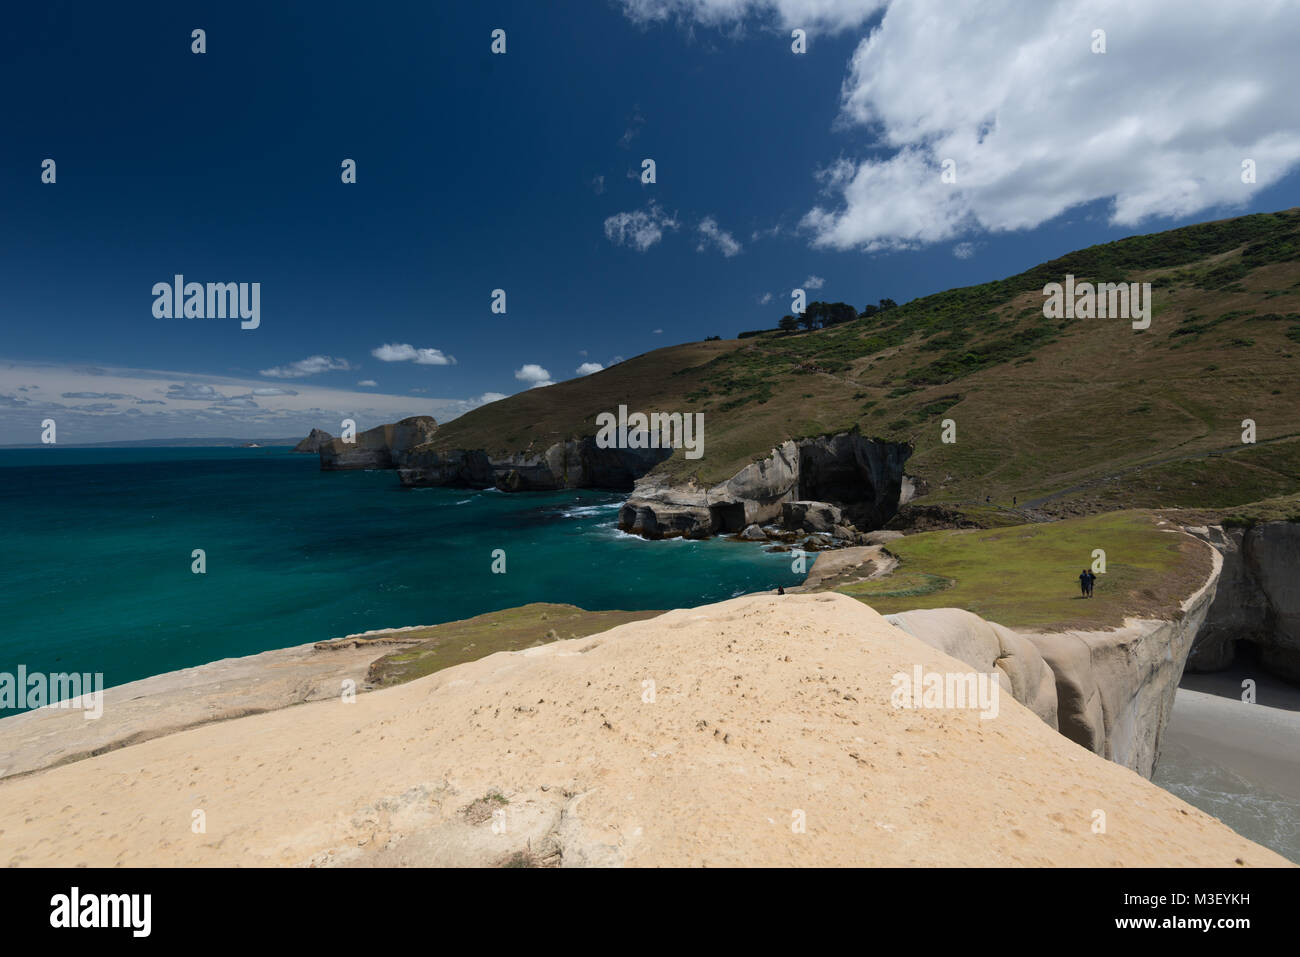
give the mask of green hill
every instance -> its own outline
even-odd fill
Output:
[[[542,450],[557,441],[596,433],[595,416],[625,403],[631,411],[704,412],[704,457],[691,461],[678,452],[655,469],[674,480],[723,481],[785,440],[848,430],[915,446],[906,471],[923,481],[920,502],[968,508],[985,502],[1068,515],[1124,507],[1229,507],[1300,491],[1300,209],[1195,225],[1082,249],[1009,278],[926,296],[876,315],[810,332],[771,332],[742,339],[688,343],[646,353],[590,376],[526,392],[476,410],[441,427],[432,445],[437,449],[482,448],[492,454]],[[1124,319],[1050,319],[1043,317],[1043,287],[1069,273],[1079,282],[1151,282],[1154,303],[1150,328],[1138,332]],[[940,442],[942,419],[956,422],[956,443]],[[1242,443],[1242,420],[1256,422],[1257,443]]]

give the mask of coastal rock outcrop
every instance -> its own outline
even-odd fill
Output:
[[[1250,528],[1210,526],[1191,527],[1186,530],[1212,545],[1223,557],[1224,569],[1218,592],[1188,657],[1187,667],[1192,672],[1209,672],[1227,669],[1237,656],[1239,642],[1246,642],[1258,649],[1260,665],[1272,674],[1293,682],[1300,682],[1300,524],[1281,521],[1263,523]]]
[[[843,522],[842,512],[838,507],[825,502],[805,501],[795,501],[782,504],[782,526],[790,530],[803,530],[813,532],[831,532]]]
[[[412,416],[392,424],[382,425],[357,434],[353,442],[346,442],[341,438],[333,438],[319,447],[321,470],[374,469],[390,469],[402,466],[411,450],[430,441],[436,432],[437,424],[432,416]]]
[[[304,453],[315,454],[319,452],[322,447],[334,438],[330,433],[319,429],[313,428],[307,437],[298,442],[292,450],[293,453]]]
[[[831,534],[836,526],[853,525],[864,532],[880,528],[897,511],[904,489],[903,465],[912,450],[907,444],[870,439],[852,431],[828,436],[785,442],[723,483],[708,487],[670,482],[661,475],[651,474],[638,482],[619,514],[619,528],[649,538],[683,537],[702,538],[721,533],[742,531],[747,525],[780,519],[789,526]],[[810,520],[817,528],[804,525]]]

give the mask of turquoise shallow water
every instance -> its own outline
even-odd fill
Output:
[[[745,592],[799,583],[788,556],[725,540],[648,542],[619,532],[614,524],[621,495],[587,491],[518,494],[450,489],[402,490],[392,471],[320,473],[317,458],[277,449],[48,449],[0,451],[0,670],[103,672],[105,687],[205,662],[378,628],[443,622],[532,601],[568,602],[590,609],[672,608],[722,600]],[[207,574],[191,573],[191,552],[206,551]],[[491,552],[505,549],[507,574],[493,574]]]

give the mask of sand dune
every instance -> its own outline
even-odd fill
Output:
[[[1140,777],[1073,744],[1003,693],[997,718],[982,721],[976,710],[900,709],[890,705],[891,675],[913,671],[966,672],[968,667],[895,628],[868,607],[842,595],[751,596],[625,625],[602,634],[489,657],[348,702],[326,700],[195,728],[0,783],[0,862],[12,865],[448,865],[522,863],[581,865],[1124,865],[1281,866],[1287,862]],[[204,815],[205,833],[191,829],[196,810]],[[1105,813],[1105,833],[1093,833],[1098,811]]]

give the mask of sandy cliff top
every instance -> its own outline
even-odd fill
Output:
[[[540,863],[658,865],[1286,865],[1285,861],[1136,775],[1073,744],[1003,692],[998,718],[982,721],[975,710],[908,710],[891,707],[891,675],[912,670],[967,672],[968,667],[890,625],[870,608],[842,595],[749,596],[625,625],[602,634],[484,658],[390,689],[211,724],[0,783],[0,864],[498,864],[512,859]],[[205,812],[206,834],[190,830],[194,810]],[[1092,833],[1095,810],[1106,815],[1106,834]],[[796,810],[806,815],[806,833],[791,831]],[[644,702],[645,681],[654,681],[654,702]]]

